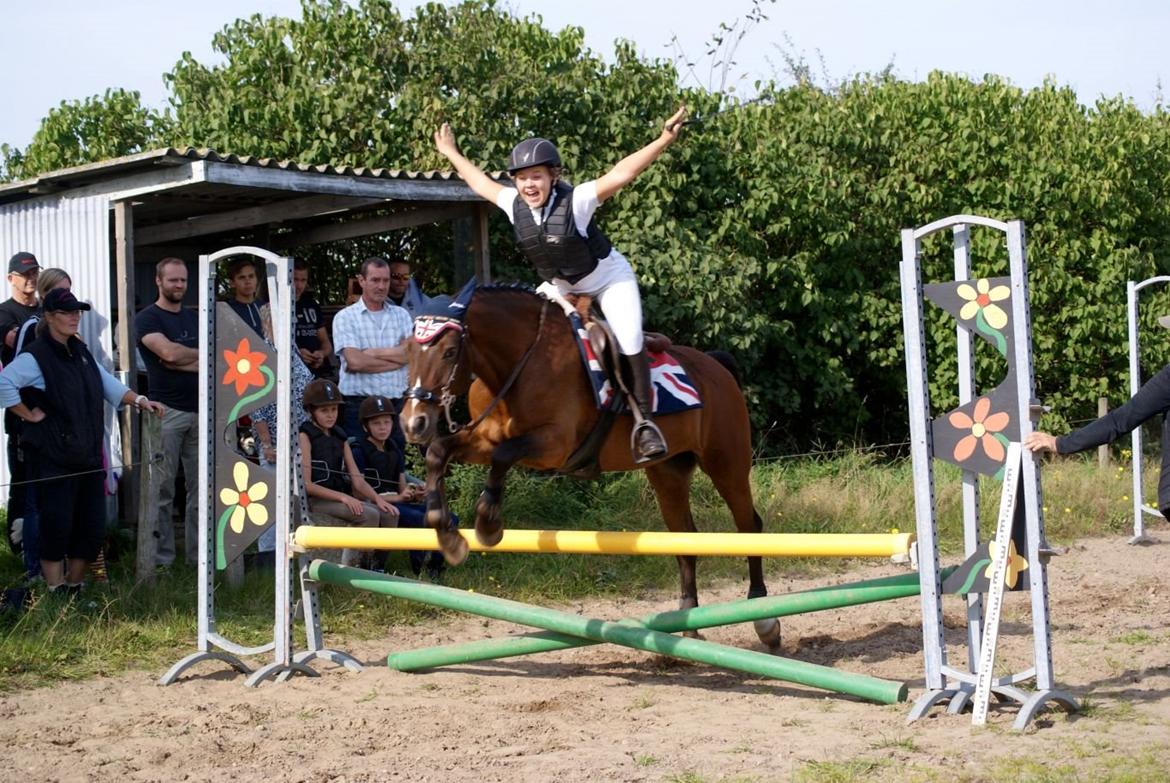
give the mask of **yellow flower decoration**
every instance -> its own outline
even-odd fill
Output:
[[[1010,290],[1008,286],[1000,285],[992,287],[987,279],[977,279],[975,288],[965,283],[958,286],[955,293],[966,301],[959,313],[961,319],[966,320],[974,319],[981,310],[987,324],[994,329],[1001,330],[1007,325],[1008,319],[1007,315],[1002,308],[994,303],[1009,298]]]
[[[1020,574],[1028,568],[1028,561],[1018,554],[1014,540],[1009,539],[1008,561],[1005,576],[1005,583],[1009,589],[1014,588],[1018,580]],[[997,547],[997,543],[994,539],[989,542],[989,552],[992,562],[987,566],[984,575],[990,582],[994,577],[994,569]]]
[[[248,469],[246,462],[238,461],[233,468],[233,479],[236,489],[226,488],[220,489],[220,499],[222,504],[229,507],[234,506],[231,511],[230,524],[233,531],[238,534],[243,531],[245,519],[260,527],[268,522],[268,509],[259,502],[268,495],[268,485],[259,481],[247,487]]]

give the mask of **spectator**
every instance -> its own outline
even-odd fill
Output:
[[[0,305],[0,365],[7,366],[13,361],[19,329],[27,320],[39,312],[36,296],[36,286],[40,265],[33,253],[21,251],[11,256],[8,267],[8,279],[11,297]],[[26,498],[29,492],[27,482],[28,478],[21,446],[21,420],[10,411],[5,411],[4,422],[7,440],[7,461],[9,473],[9,493],[7,506],[8,540],[13,553],[21,554],[24,519],[26,515]]]
[[[237,256],[228,264],[227,272],[233,295],[225,301],[240,317],[247,324],[259,335],[263,334],[259,305],[256,301],[259,283],[256,265],[250,256]]]
[[[23,524],[20,529],[20,546],[27,580],[36,580],[41,574],[39,547],[39,531],[37,505],[37,493],[30,488],[25,494]],[[38,303],[43,301],[48,292],[56,288],[71,289],[71,279],[65,271],[57,268],[48,268],[40,271],[37,277],[36,293]],[[38,314],[27,319],[19,330],[14,348],[16,356],[26,352],[33,341],[44,334],[44,321]],[[38,477],[36,450],[24,444],[21,451],[26,480],[34,485]],[[104,581],[104,552],[100,551],[94,563],[97,578]],[[100,563],[101,571],[97,570]]]
[[[379,395],[390,399],[397,415],[402,409],[402,395],[407,385],[406,344],[412,337],[412,319],[404,309],[386,301],[390,280],[389,264],[384,258],[372,257],[363,261],[358,278],[363,291],[359,300],[339,312],[333,322],[334,346],[341,360],[339,387],[347,404],[345,427],[346,433],[357,439],[361,430],[357,410],[366,396]],[[406,443],[396,418],[392,438],[401,453]]]
[[[366,527],[394,527],[397,523],[398,512],[393,505],[375,492],[359,473],[344,432],[336,426],[342,397],[336,385],[325,379],[314,379],[306,388],[302,405],[309,411],[310,420],[301,425],[298,436],[301,450],[301,466],[312,523],[355,525]],[[359,553],[346,549],[342,558],[343,564],[356,566]],[[363,502],[353,495],[364,497],[370,502]]]
[[[429,297],[424,295],[412,276],[410,263],[405,260],[396,260],[389,263],[390,279],[387,301],[406,309],[412,319],[417,316],[421,308],[429,301]]]
[[[275,402],[251,413],[251,419],[259,464],[275,467],[276,461],[277,406]],[[297,353],[292,353],[290,357],[291,375],[290,391],[292,406],[292,432],[294,439],[301,426],[309,419],[303,405],[304,394],[307,386],[313,379],[313,375]],[[276,540],[276,530],[274,525],[261,534],[256,544],[260,553],[274,553]],[[261,309],[261,313],[265,339],[275,348],[275,341],[270,306],[266,303]],[[259,559],[266,563],[272,559],[270,554]]]
[[[48,268],[40,271],[37,276],[36,293],[38,303],[42,301],[49,291],[58,288],[71,289],[72,280],[66,271],[58,268]],[[38,306],[38,312],[23,323],[18,330],[14,346],[14,354],[18,355],[26,350],[31,341],[43,335],[45,330]]]
[[[163,459],[157,497],[149,505],[150,513],[157,515],[153,525],[157,542],[155,564],[164,568],[173,565],[177,555],[173,517],[173,508],[178,470],[182,464],[186,489],[186,501],[183,517],[184,551],[187,562],[196,563],[198,559],[198,362],[198,315],[182,304],[188,285],[188,269],[183,259],[169,257],[157,262],[155,279],[158,295],[155,301],[137,313],[134,324],[140,354],[145,365],[149,390],[164,410],[161,428],[162,453]]]
[[[309,276],[309,267],[307,262],[297,258],[294,262],[293,279],[293,292],[295,300],[295,342],[300,358],[316,377],[328,377],[332,379],[334,371],[332,360],[333,347],[329,337],[319,305],[308,292]]]
[[[23,437],[38,450],[41,565],[48,589],[53,593],[66,586],[71,592],[80,591],[88,564],[97,554],[104,535],[104,514],[94,514],[95,508],[104,508],[103,423],[102,399],[113,405],[132,404],[161,416],[164,407],[125,387],[96,362],[77,334],[81,311],[89,311],[90,305],[78,301],[70,290],[56,289],[48,293],[43,303],[46,334],[0,373],[0,403],[27,424]],[[28,390],[33,404],[22,401],[21,390]]]
[[[370,486],[399,511],[398,528],[425,528],[425,506],[420,503],[424,494],[422,485],[408,484],[401,453],[386,441],[394,427],[394,410],[390,399],[377,395],[368,397],[360,404],[359,415],[364,435],[353,448],[355,461]],[[423,551],[411,551],[408,556],[412,572],[418,577],[425,563],[430,578],[436,580],[440,578],[445,568],[445,559],[440,551],[429,552]],[[458,518],[452,513],[451,518],[452,527],[458,526]]]

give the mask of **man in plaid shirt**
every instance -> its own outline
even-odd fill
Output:
[[[372,257],[363,261],[358,277],[362,290],[361,299],[337,313],[333,322],[333,343],[340,360],[339,388],[345,401],[343,427],[350,438],[360,437],[362,430],[358,417],[358,409],[362,400],[369,395],[379,395],[389,398],[394,404],[396,413],[401,413],[403,393],[407,387],[406,345],[412,334],[412,320],[407,311],[387,301],[390,279],[390,265],[384,258]],[[391,438],[402,452],[406,443],[396,415]]]

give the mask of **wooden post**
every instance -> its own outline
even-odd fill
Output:
[[[1110,454],[1110,448],[1108,444],[1104,444],[1098,447],[1098,457],[1099,467],[1104,468],[1108,467],[1111,461]],[[1107,415],[1109,411],[1107,398],[1103,396],[1098,398],[1097,414],[1099,418]],[[1133,456],[1137,458],[1138,454]]]
[[[491,283],[490,247],[489,242],[488,219],[491,209],[488,204],[477,204],[475,211],[475,227],[473,231],[474,273],[481,284]]]
[[[158,544],[158,525],[173,524],[173,519],[159,520],[158,493],[162,469],[160,461],[162,453],[161,418],[153,415],[140,416],[138,429],[140,440],[138,451],[140,455],[140,464],[136,474],[141,479],[141,490],[138,494],[136,565],[136,582],[148,584],[153,584],[155,573]]]
[[[117,369],[120,380],[132,389],[137,389],[133,325],[135,292],[134,277],[134,252],[133,207],[129,202],[119,201],[114,204],[117,309]],[[121,484],[125,487],[124,510],[131,512],[141,509],[141,495],[140,473],[135,467],[140,460],[140,452],[136,454],[139,439],[137,429],[138,421],[131,406],[125,406],[119,419],[122,450],[123,478]]]

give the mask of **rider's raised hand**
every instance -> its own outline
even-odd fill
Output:
[[[663,137],[666,139],[668,144],[674,142],[678,137],[687,114],[687,108],[683,103],[671,118],[667,120],[664,126]]]
[[[458,154],[458,148],[453,131],[448,123],[443,123],[439,129],[435,132],[434,137],[436,148],[440,153],[446,157],[450,158],[452,154]]]

